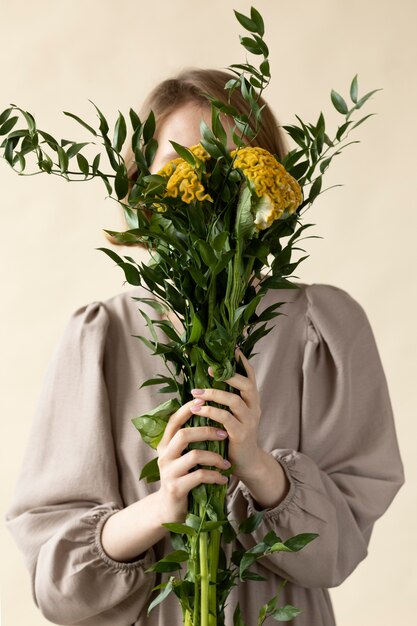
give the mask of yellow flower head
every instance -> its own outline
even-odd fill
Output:
[[[300,185],[268,151],[259,147],[246,147],[231,152],[232,157],[236,156],[232,167],[241,170],[246,178],[250,180],[260,200],[255,206],[255,223],[258,230],[263,230],[269,227],[273,222],[281,217],[285,212],[289,215],[295,212],[302,200],[302,194]]]
[[[213,202],[212,198],[205,190],[194,167],[182,158],[180,157],[168,162],[162,169],[158,171],[158,175],[163,176],[168,178],[166,189],[166,196],[176,198],[180,196],[182,201],[189,204],[194,200],[202,201],[207,200]],[[197,159],[204,162],[211,157],[201,144],[198,144],[189,148],[189,149]],[[159,212],[166,210],[160,203],[155,206]]]

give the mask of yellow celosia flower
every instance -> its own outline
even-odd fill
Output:
[[[168,178],[166,189],[166,196],[176,198],[180,196],[182,201],[188,204],[194,200],[205,201],[203,200],[213,201],[212,197],[206,192],[194,167],[180,157],[168,162],[157,174]],[[198,144],[189,148],[189,149],[199,161],[205,161],[211,157],[201,144]],[[159,213],[165,211],[165,207],[159,203],[155,205]]]
[[[233,167],[242,171],[245,177],[251,181],[260,200],[255,205],[255,223],[258,230],[263,230],[269,227],[275,220],[280,218],[285,212],[289,215],[295,212],[302,200],[302,194],[300,185],[268,151],[259,147],[246,147],[231,152],[232,158],[236,153],[236,158],[233,163]]]

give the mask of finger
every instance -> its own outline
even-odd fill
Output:
[[[235,351],[235,355],[237,359],[238,359],[242,362],[249,379],[253,382],[255,381],[255,370],[241,350],[237,347]]]
[[[210,388],[204,389],[192,389],[191,392],[196,398],[203,399],[206,401],[212,401],[229,407],[232,411],[234,413],[244,408],[244,402],[240,395],[227,391]]]
[[[200,468],[182,477],[177,479],[181,492],[185,495],[192,489],[202,483],[219,484],[225,485],[228,481],[227,477],[214,470],[209,470]]]
[[[234,438],[238,435],[244,421],[241,416],[236,415],[232,415],[229,411],[208,405],[203,405],[201,406],[195,406],[192,410],[201,416],[210,419],[223,425],[230,437]]]
[[[253,381],[247,377],[237,373],[234,376],[224,381],[234,388],[249,394],[254,388]]]
[[[228,469],[231,465],[229,461],[225,459],[220,455],[212,451],[193,449],[177,459],[172,461],[169,474],[171,478],[181,477],[189,472],[193,467],[197,465],[214,466],[222,470]]]
[[[165,448],[169,443],[175,434],[187,421],[193,413],[191,411],[191,406],[195,405],[195,402],[192,400],[183,405],[175,412],[171,415],[167,424],[162,438],[160,443],[158,447]],[[200,402],[204,402],[202,399]]]
[[[202,427],[198,427],[182,428],[176,433],[168,444],[165,451],[164,457],[168,459],[178,458],[190,442],[213,440],[224,440],[227,436],[227,432],[221,429],[217,429],[213,427],[204,426]]]

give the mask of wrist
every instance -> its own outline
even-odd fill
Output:
[[[242,480],[250,493],[258,508],[272,509],[279,505],[289,492],[290,485],[285,472],[281,464],[276,460],[272,454],[268,453],[260,448],[254,457],[254,461],[248,474],[239,476],[240,480]]]
[[[246,484],[246,481],[257,481],[261,480],[267,471],[268,466],[266,461],[266,457],[270,455],[262,449],[258,447],[255,451],[249,454],[248,456],[251,460],[250,466],[248,468],[234,472],[235,476],[240,480]]]
[[[186,500],[184,509],[184,503],[178,498],[174,498],[171,494],[167,493],[161,487],[158,491],[154,493],[156,506],[156,516],[159,524],[175,522],[180,523],[184,523],[187,513],[187,498]],[[167,528],[166,530],[167,534],[169,532]]]

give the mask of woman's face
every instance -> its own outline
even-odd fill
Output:
[[[162,168],[169,161],[179,156],[171,145],[170,140],[187,147],[193,146],[200,142],[200,124],[201,120],[205,121],[207,125],[211,128],[211,110],[209,106],[201,106],[196,103],[191,102],[183,105],[169,115],[155,135],[158,142],[158,148],[155,155],[154,160],[149,170],[153,174]],[[222,121],[228,136],[230,151],[234,146],[231,136],[230,123],[225,123],[223,119]]]

